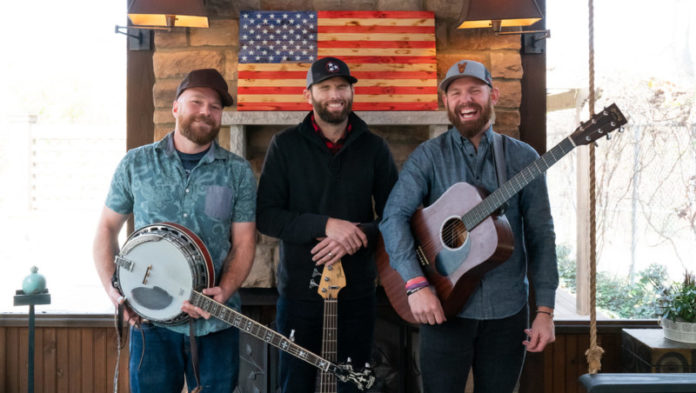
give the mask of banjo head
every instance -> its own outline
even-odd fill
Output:
[[[116,282],[129,306],[142,318],[165,325],[177,325],[185,322],[190,318],[180,310],[184,302],[191,299],[192,291],[214,286],[214,270],[211,258],[204,244],[194,233],[180,225],[169,223],[158,223],[140,229],[129,236],[116,259]]]

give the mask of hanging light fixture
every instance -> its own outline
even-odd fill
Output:
[[[530,26],[542,20],[543,15],[535,0],[469,0],[468,5],[464,1],[462,11],[463,19],[457,29],[476,29],[487,28],[492,30],[497,35],[506,35],[517,34],[522,35],[522,49],[524,53],[545,53],[545,38],[550,37],[550,30],[521,30],[522,27]],[[506,30],[502,28],[513,28]]]
[[[188,27],[205,28],[209,27],[207,15],[205,9],[204,0],[131,0],[128,7],[128,14],[131,24],[127,26],[115,26],[115,32],[129,36],[129,50],[151,50],[152,30],[170,30],[174,28],[183,28]],[[138,29],[137,34],[129,32],[129,29]]]
[[[542,31],[503,31],[502,28],[513,27],[523,27],[532,25],[543,18],[543,14],[534,0],[470,0],[468,4],[468,9],[462,22],[458,27],[459,29],[478,28],[489,28],[498,34],[519,34],[543,32],[548,33],[548,30]]]
[[[162,27],[170,28],[175,27],[188,27],[209,28],[208,21],[203,0],[133,0],[128,9],[128,16],[133,26]]]

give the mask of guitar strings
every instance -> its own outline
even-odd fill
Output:
[[[556,146],[526,167],[505,184],[512,186],[510,191],[507,187],[502,187],[497,189],[487,197],[478,205],[469,211],[459,220],[448,222],[442,230],[442,240],[449,246],[455,248],[462,244],[459,238],[468,231],[472,231],[463,224],[462,220],[467,216],[471,217],[475,223],[474,227],[483,221],[506,201],[535,179],[561,158],[573,149],[572,141],[568,138]],[[434,240],[426,240],[420,244],[426,249],[436,243]]]

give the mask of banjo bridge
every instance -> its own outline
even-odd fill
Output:
[[[145,285],[147,284],[147,281],[151,271],[152,267],[152,265],[149,265],[147,268],[143,278],[142,284]]]

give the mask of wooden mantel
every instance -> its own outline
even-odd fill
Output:
[[[301,122],[308,112],[304,111],[225,111],[222,117],[222,125],[230,128],[230,150],[242,157],[246,157],[246,142],[245,138],[246,132],[246,126],[261,126],[266,125],[289,126],[295,125]],[[445,111],[356,111],[355,113],[370,126],[428,126],[431,138],[441,134],[448,129],[449,122]]]
[[[447,126],[448,122],[446,112],[442,111],[356,111],[355,113],[369,125],[377,126],[382,125],[403,125],[426,126]],[[295,125],[302,121],[308,112],[306,111],[227,111],[223,113],[222,124],[227,126],[236,125]]]

